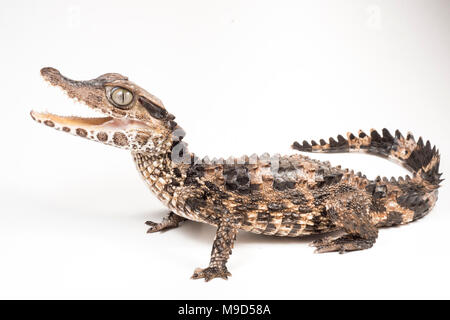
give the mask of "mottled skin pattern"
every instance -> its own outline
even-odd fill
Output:
[[[294,143],[292,148],[306,152],[365,152],[397,161],[413,173],[412,177],[370,180],[361,174],[300,155],[278,156],[265,154],[226,159],[199,159],[187,149],[183,131],[174,120],[174,116],[167,112],[161,101],[119,74],[106,74],[89,81],[74,81],[64,77],[55,68],[45,68],[40,71],[45,80],[63,89],[69,96],[106,115],[101,118],[66,117],[31,111],[33,119],[48,126],[92,140],[130,150],[138,170],[152,191],[172,212],[160,223],[148,221],[149,233],[177,227],[187,219],[217,226],[209,267],[196,269],[192,277],[208,280],[218,277],[226,279],[229,275],[226,265],[239,230],[268,235],[295,237],[312,234],[323,234],[338,230],[339,235],[314,241],[317,252],[345,252],[370,248],[375,242],[378,235],[378,228],[404,224],[420,218],[429,212],[436,202],[440,180],[438,151],[420,138],[417,142],[409,133],[405,139],[398,130],[393,137],[386,128],[380,134],[372,129],[370,136],[360,131],[357,136],[350,134],[326,141]]]

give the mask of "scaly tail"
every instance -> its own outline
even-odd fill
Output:
[[[372,129],[369,136],[360,130],[357,136],[351,133],[347,133],[347,139],[340,135],[336,139],[330,138],[328,142],[322,139],[318,143],[314,141],[301,143],[296,142],[292,145],[294,149],[305,152],[339,153],[352,152],[362,152],[387,158],[400,164],[413,173],[413,177],[406,176],[405,178],[389,179],[377,177],[374,181],[369,181],[365,189],[373,194],[373,205],[372,210],[377,226],[387,226],[406,223],[421,218],[431,210],[437,199],[438,189],[442,180],[439,172],[440,154],[434,145],[433,149],[429,141],[424,144],[422,137],[416,142],[412,134],[408,134],[406,138],[396,129],[394,137],[387,129],[382,129],[382,137],[377,131]]]

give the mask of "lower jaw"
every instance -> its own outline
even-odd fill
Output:
[[[33,119],[39,123],[42,123],[50,127],[53,127],[67,132],[71,130],[83,129],[89,131],[110,131],[132,129],[148,129],[148,126],[144,123],[137,120],[123,119],[119,119],[111,117],[106,117],[88,118],[72,116],[61,116],[49,113],[44,113],[33,111],[30,114]]]
[[[135,151],[151,152],[154,147],[154,143],[150,138],[152,130],[142,121],[126,119],[119,119],[111,117],[91,118],[60,116],[48,113],[42,113],[31,111],[31,117],[37,122],[61,131],[84,138],[120,148]]]

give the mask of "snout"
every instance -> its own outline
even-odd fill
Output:
[[[42,77],[51,84],[54,85],[59,85],[61,82],[63,78],[63,77],[59,71],[57,69],[49,67],[45,67],[40,70],[40,72]]]

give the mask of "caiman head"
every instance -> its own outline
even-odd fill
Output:
[[[87,81],[77,81],[66,78],[56,69],[47,67],[40,70],[42,77],[53,86],[59,87],[71,98],[83,103],[92,109],[101,113],[104,117],[89,118],[73,116],[61,116],[45,112],[45,113],[31,111],[31,117],[36,121],[59,130],[102,143],[130,150],[146,152],[162,152],[184,137],[184,133],[174,120],[174,116],[168,113],[159,99],[130,81],[126,77],[116,73],[108,73]]]

